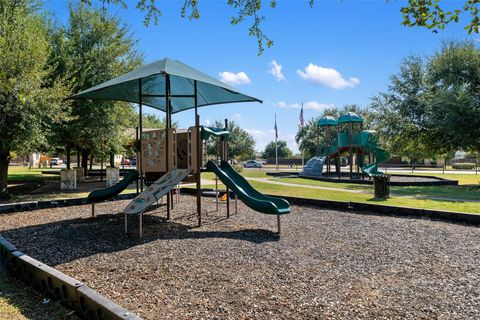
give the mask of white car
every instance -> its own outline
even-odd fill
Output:
[[[52,158],[50,162],[51,165],[59,165],[63,164],[63,160],[60,158]]]
[[[263,164],[259,161],[254,160],[250,160],[246,162],[243,165],[244,168],[262,168],[263,166]]]

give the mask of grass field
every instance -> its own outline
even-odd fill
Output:
[[[480,200],[480,187],[458,186],[393,186],[390,188],[392,195],[405,195],[417,197],[453,198],[467,200]],[[298,178],[271,178],[268,180],[286,182],[294,184],[326,187],[335,188],[341,188],[347,190],[357,190],[371,193],[373,187],[370,185],[364,185],[344,183],[336,183]]]
[[[421,173],[415,172],[416,175],[433,175],[444,178],[459,180],[462,186],[457,187],[451,186],[403,187],[391,186],[392,198],[378,203],[399,206],[467,212],[480,213],[480,202],[472,202],[472,200],[480,200],[480,188],[472,185],[479,185],[480,176],[464,174],[437,174],[425,172]],[[256,181],[249,181],[262,192],[281,195],[330,200],[345,201],[373,202],[373,187],[369,185],[361,185],[349,183],[336,183],[297,178],[274,178],[265,174],[271,168],[259,170],[243,170],[241,174],[247,178],[260,178],[298,185],[298,187],[285,186]],[[25,167],[10,167],[9,181],[57,180],[59,175],[42,175],[40,171],[49,169],[29,169]],[[63,193],[32,195],[17,196],[11,201],[50,200],[81,197],[86,197],[88,192],[81,193]],[[202,178],[212,180],[215,174],[207,172],[202,174]],[[334,189],[328,190],[308,188],[310,186],[315,186]],[[124,193],[130,193],[135,190],[131,188],[124,191]]]
[[[418,173],[420,172],[411,173],[405,172],[407,173],[401,173],[404,174],[413,175],[434,176],[439,177],[445,179],[453,180],[457,180],[459,181],[459,185],[471,184],[476,185],[480,185],[480,174],[476,175],[477,174],[455,174],[447,173],[449,174],[435,173],[428,173],[424,172]]]
[[[250,181],[253,186],[263,193],[282,196],[288,196],[306,198],[325,200],[344,201],[372,203],[383,205],[411,207],[412,208],[430,209],[448,211],[463,212],[480,214],[480,202],[449,201],[445,200],[434,200],[417,198],[403,197],[393,197],[384,201],[374,199],[372,194],[344,192],[336,190],[324,190],[308,188],[309,187],[300,185],[296,187],[277,185],[264,182]],[[201,187],[209,188],[213,188],[213,185],[207,185]]]
[[[42,171],[57,171],[60,169],[41,168],[43,169],[36,168],[28,169],[28,167],[18,166],[10,166],[8,174],[8,180],[11,184],[11,182],[25,182],[29,181],[48,180],[60,180],[59,175],[42,174]]]

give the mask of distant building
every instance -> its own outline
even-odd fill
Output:
[[[466,157],[467,153],[462,150],[457,150],[455,153],[454,158],[455,160],[459,160],[467,158]]]

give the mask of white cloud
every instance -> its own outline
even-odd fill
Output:
[[[242,118],[241,114],[237,113],[235,113],[232,117],[233,120],[238,122],[242,120]]]
[[[255,149],[259,152],[263,152],[267,144],[275,140],[275,131],[273,128],[269,130],[260,130],[251,128],[249,129],[245,129],[248,133],[252,135],[255,140],[256,144]],[[294,153],[298,152],[298,147],[295,141],[295,134],[286,134],[279,130],[278,132],[280,140],[285,140],[288,146]]]
[[[208,118],[207,117],[204,121],[204,125],[206,126],[210,126],[211,124],[211,120]]]
[[[277,81],[285,81],[286,79],[283,73],[282,72],[282,65],[279,64],[275,61],[277,60],[272,60],[270,64],[271,65],[271,69],[267,72],[270,74],[272,74]]]
[[[328,108],[333,108],[334,106],[334,104],[330,104],[320,103],[316,101],[309,101],[304,104],[304,109],[309,110],[322,111]]]
[[[304,110],[308,110],[321,111],[325,110],[325,109],[334,107],[334,104],[321,103],[317,101],[310,101],[305,103],[304,104]],[[300,109],[301,107],[301,103],[287,103],[284,101],[278,101],[276,105],[277,107],[285,109]]]
[[[265,151],[264,150],[266,146],[266,145],[275,139],[275,132],[273,128],[274,123],[273,125],[272,123],[272,129],[268,130],[260,130],[252,128],[248,129],[244,129],[254,138],[255,142],[255,149],[259,152]]]
[[[321,85],[336,89],[341,89],[349,87],[353,87],[357,86],[360,82],[359,78],[353,77],[348,78],[350,79],[344,79],[340,73],[336,70],[332,68],[321,67],[311,63],[303,69],[306,71],[297,70],[297,74],[303,79],[317,85]]]
[[[245,72],[234,73],[232,72],[225,71],[219,73],[220,80],[225,83],[235,85],[244,84],[248,84],[251,82],[248,76]]]

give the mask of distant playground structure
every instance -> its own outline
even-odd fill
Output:
[[[390,154],[378,146],[378,139],[374,130],[363,130],[363,118],[352,111],[342,115],[337,119],[331,116],[326,116],[320,119],[317,124],[320,127],[325,129],[325,145],[318,145],[319,154],[308,161],[300,175],[302,177],[311,177],[315,178],[324,177],[342,177],[341,166],[341,158],[347,156],[349,160],[349,168],[348,177],[351,179],[362,179],[366,176],[370,177],[384,174],[378,168],[378,164],[386,161],[390,158]],[[333,164],[335,168],[335,173],[330,172]],[[356,170],[352,167],[356,163]]]

